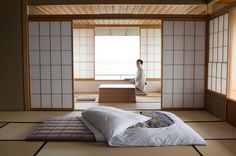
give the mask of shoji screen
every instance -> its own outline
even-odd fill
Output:
[[[140,48],[141,58],[144,62],[144,68],[146,72],[146,77],[149,78],[160,78],[161,76],[161,29],[145,28],[141,28],[140,37],[141,46]]]
[[[95,63],[94,65],[95,58],[95,54],[94,45],[95,44],[94,37],[94,29],[74,29],[73,37],[74,49],[74,74],[75,78],[92,79],[94,79],[95,75],[94,77],[95,70],[94,72]]]
[[[70,109],[73,108],[73,94],[73,75],[72,68],[73,70],[72,59],[72,36],[71,29],[72,31],[71,21],[55,21],[51,22],[47,21],[38,22],[29,22],[29,42],[30,64],[30,75],[31,97],[31,108],[45,108],[50,109],[55,108],[59,108],[61,109],[66,108]]]
[[[204,107],[204,85],[205,45],[205,21],[163,21],[163,71],[162,102],[162,108],[190,108],[197,107],[201,108]]]
[[[210,20],[209,35],[210,33],[209,40],[209,50],[208,69],[208,90],[209,90],[222,94],[226,95],[226,90],[227,72],[228,52],[228,14],[223,15]]]

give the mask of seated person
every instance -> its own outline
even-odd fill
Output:
[[[135,85],[136,89],[136,94],[140,94],[144,95],[148,94],[145,91],[146,83],[145,72],[142,68],[143,62],[141,59],[139,59],[136,61],[136,65],[138,69],[136,74],[135,78],[131,79],[127,79],[125,80],[129,80]]]

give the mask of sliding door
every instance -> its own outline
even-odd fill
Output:
[[[206,28],[205,21],[163,21],[163,55],[162,68],[163,66],[162,75],[162,108],[204,108],[204,91],[205,55],[205,32]]]
[[[73,81],[72,44],[72,25],[71,21],[33,21],[29,23],[29,45],[30,67],[30,78],[31,100],[31,109],[73,109]]]

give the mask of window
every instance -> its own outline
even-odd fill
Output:
[[[121,80],[127,78],[134,77],[137,69],[136,68],[136,61],[139,57],[140,59],[139,52],[139,44],[140,46],[139,36],[95,36],[95,79],[98,80]]]

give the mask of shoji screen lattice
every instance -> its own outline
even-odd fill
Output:
[[[197,107],[201,108],[204,107],[204,85],[205,47],[205,21],[163,21],[163,72],[162,102],[162,108],[183,108],[188,107],[190,108]]]
[[[210,20],[210,24],[209,35],[210,33],[209,40],[209,51],[208,70],[208,90],[209,90],[222,94],[226,95],[227,72],[228,52],[228,14],[224,15],[220,16]]]
[[[30,64],[30,75],[31,97],[31,108],[49,108],[47,109],[55,108],[64,109],[62,108],[73,109],[73,83],[72,78],[73,80],[72,47],[72,36],[71,29],[72,31],[71,21],[55,21],[51,22],[47,21],[41,22],[29,22],[29,42]]]
[[[140,37],[141,45],[140,56],[141,58],[144,62],[144,68],[146,72],[146,77],[149,78],[160,78],[161,76],[161,29],[150,29],[152,28],[147,29],[141,28]]]
[[[94,29],[74,29],[73,31],[74,53],[74,74],[75,78],[92,79],[94,79],[95,75],[94,77],[95,70],[94,72],[95,62],[95,54],[94,43],[95,45],[94,36]]]

